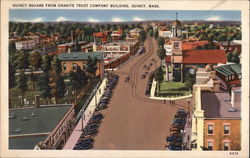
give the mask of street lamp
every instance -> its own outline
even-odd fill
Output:
[[[182,150],[184,150],[184,142],[185,130],[181,130],[182,138]]]
[[[82,127],[81,125],[82,129],[82,133],[84,129],[83,124],[84,119],[85,121],[85,115],[83,110],[81,110],[82,114],[82,118],[81,116],[82,120],[81,118]]]

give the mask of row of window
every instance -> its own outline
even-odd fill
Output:
[[[229,141],[223,141],[223,150],[229,150],[229,145],[230,145]],[[213,150],[214,142],[215,141],[208,141],[208,150]]]
[[[208,132],[207,130],[208,135],[213,135],[214,133],[214,125],[213,124],[209,124],[208,127]],[[230,125],[224,125],[224,133],[225,135],[229,135],[230,133]]]

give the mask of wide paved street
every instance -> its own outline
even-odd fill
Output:
[[[156,53],[157,51],[157,41],[154,39],[147,39],[145,44],[146,50],[144,54],[137,56],[119,69],[115,73],[119,75],[120,79],[118,84],[114,91],[112,98],[107,109],[100,111],[105,116],[99,128],[99,132],[95,138],[94,149],[103,150],[101,149],[126,150],[151,150],[161,150],[165,149],[166,142],[165,139],[169,132],[170,126],[174,116],[174,114],[178,108],[187,108],[186,100],[177,101],[175,106],[171,106],[169,103],[164,104],[163,101],[153,101],[148,99],[148,96],[145,96],[145,92],[148,75],[145,79],[141,79],[141,75],[145,73],[144,64],[148,65],[154,57],[157,61],[157,68],[160,64],[160,61]],[[131,76],[131,82],[125,82],[125,77]],[[149,71],[153,71],[155,68],[154,62]]]

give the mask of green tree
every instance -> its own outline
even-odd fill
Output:
[[[28,87],[27,84],[27,78],[24,71],[21,71],[18,77],[17,83],[17,87],[21,92],[21,105],[23,105],[24,95],[24,94]]]
[[[88,58],[86,70],[91,76],[92,77],[94,77],[96,73],[97,67],[97,58],[93,59],[89,58],[91,57],[89,55]]]
[[[231,61],[237,64],[240,62],[239,55],[240,54],[236,51],[234,52],[233,52],[232,56]]]
[[[159,33],[157,29],[154,33],[154,38],[157,39],[158,39]]]
[[[42,67],[43,72],[49,72],[51,68],[51,60],[52,60],[51,56],[47,55],[44,55],[43,58],[41,67]]]
[[[143,29],[141,30],[140,31],[140,39],[143,43],[146,39],[146,35],[147,37],[145,30]]]
[[[212,42],[213,42],[215,38],[215,34],[213,33],[209,33],[207,36],[209,41]]]
[[[51,96],[55,98],[55,105],[57,102],[58,98],[63,98],[66,91],[66,87],[65,85],[63,76],[61,74],[62,70],[61,63],[58,59],[56,56],[52,62],[51,80],[50,86],[51,88]]]
[[[162,61],[165,59],[166,51],[161,45],[157,52],[158,57],[161,59],[161,67],[162,65]]]
[[[26,52],[22,50],[20,51],[18,51],[16,55],[17,55],[16,57],[16,61],[15,65],[16,64],[18,69],[22,71],[25,71],[25,69],[29,68],[29,54]]]
[[[151,28],[148,32],[150,37],[153,37],[154,33],[154,32]]]
[[[232,60],[233,54],[230,52],[228,52],[227,55],[227,60],[228,62],[232,62]]]
[[[39,84],[38,84],[40,92],[41,92],[41,96],[46,102],[46,104],[50,104],[50,100],[52,96],[51,93],[51,88],[49,84],[50,83],[50,79],[49,72],[44,71],[42,75],[40,76],[39,80]]]
[[[191,90],[193,89],[193,85],[195,84],[195,75],[190,73],[189,72],[185,81],[185,86]]]
[[[163,47],[164,45],[164,38],[160,37],[159,39],[158,37],[158,45],[159,47]]]
[[[163,72],[162,67],[160,67],[156,70],[155,75],[155,79],[157,82],[157,96],[159,96],[160,87],[160,83],[162,82],[164,78],[163,77]]]
[[[14,42],[10,42],[9,45],[9,88],[13,88],[16,84],[15,81],[16,83],[16,75],[15,77],[16,69],[16,58],[17,56],[15,55],[16,53],[15,43]]]
[[[88,79],[84,71],[83,72],[79,66],[77,66],[77,70],[75,71],[71,71],[68,77],[68,78],[70,82],[68,84],[69,89],[69,93],[73,94],[72,95],[70,99],[72,103],[74,101],[77,95],[78,91],[80,91],[85,84],[86,84]]]

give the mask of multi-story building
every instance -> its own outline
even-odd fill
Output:
[[[240,150],[241,148],[241,130],[240,126],[241,122],[241,92],[240,87],[234,87],[231,92],[227,91],[220,91],[220,81],[216,79],[215,73],[213,70],[208,78],[205,74],[206,79],[201,79],[205,76],[202,73],[193,88],[194,100],[194,109],[192,121],[192,136],[191,140],[192,144],[192,150]]]
[[[171,29],[170,29],[165,26],[161,27],[158,29],[159,35],[159,37],[167,38],[171,38],[172,37],[172,33]]]
[[[85,52],[87,53],[79,52],[72,52],[70,53],[62,53],[58,54],[58,58],[61,62],[63,74],[64,73],[66,74],[71,72],[72,71],[76,71],[78,66],[79,67],[85,71],[86,69],[86,65],[89,59],[89,58],[93,60],[97,59],[97,65],[96,76],[98,76],[101,78],[105,77],[104,76],[104,67],[103,52]]]
[[[115,31],[112,31],[111,36],[112,41],[117,41],[122,39],[122,33],[123,33],[122,29],[119,29]]]
[[[76,44],[76,42],[71,42],[67,43],[61,44],[57,46],[57,53],[64,53],[73,51],[74,48]],[[89,42],[85,41],[79,41],[78,44],[81,50],[81,47],[85,46],[89,44]]]
[[[140,37],[140,33],[141,29],[139,28],[135,28],[129,31],[129,36],[133,38],[138,39]]]
[[[28,40],[20,41],[16,41],[15,46],[16,44],[16,49],[19,50],[30,50],[36,48],[39,43],[39,40],[37,39],[33,39],[35,40]]]

